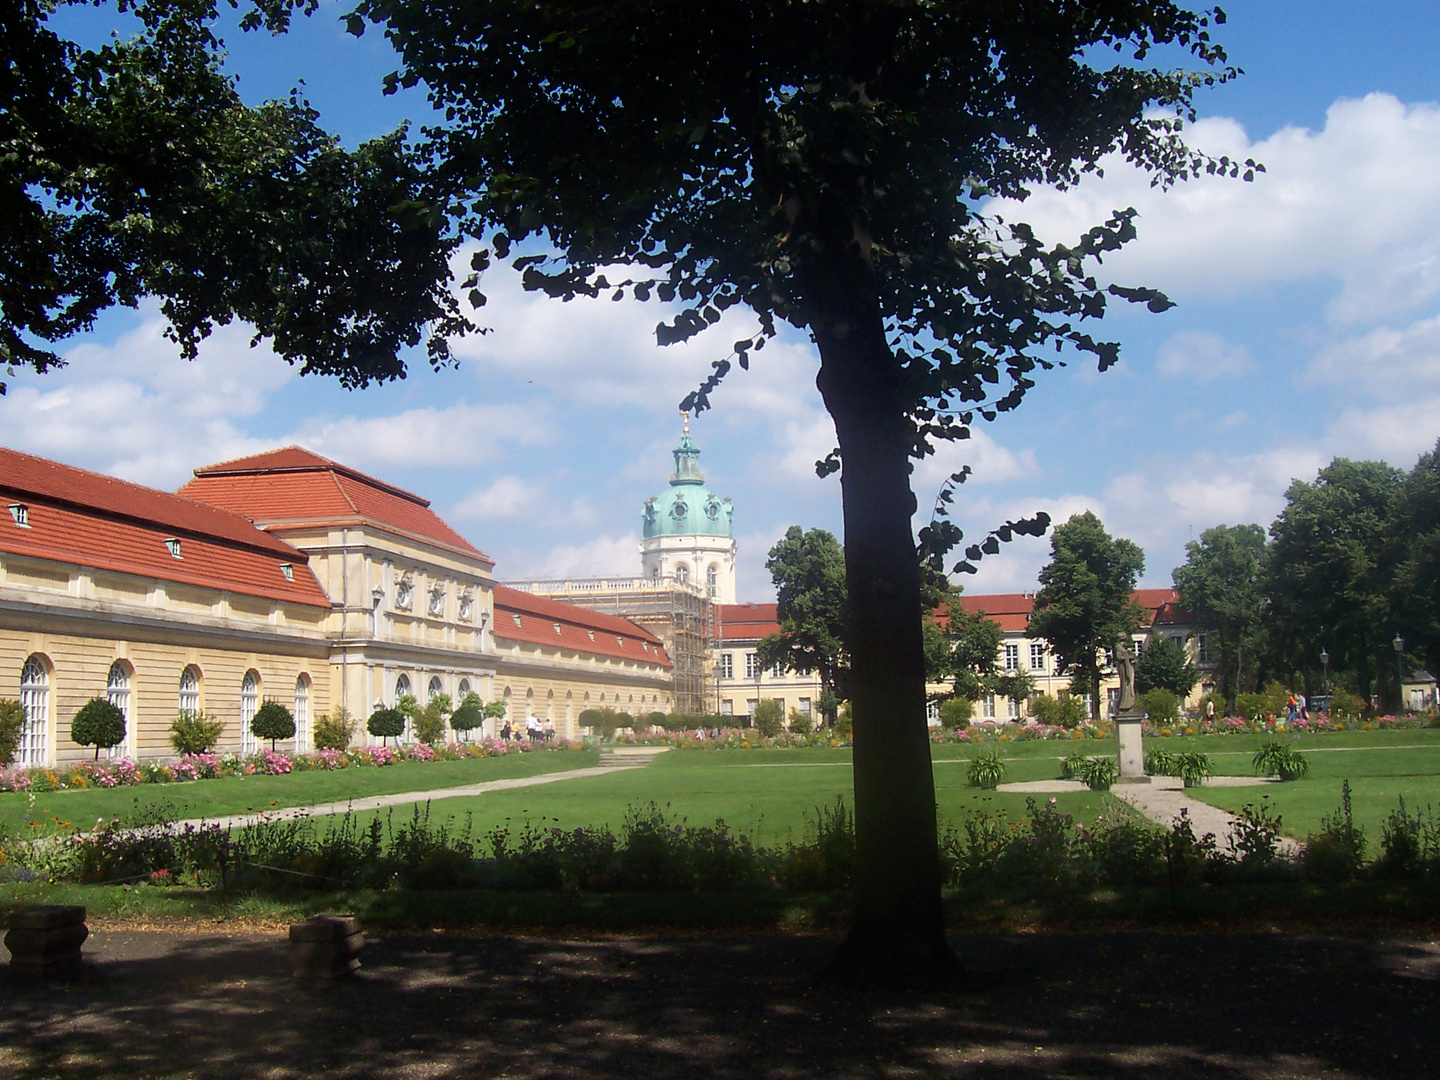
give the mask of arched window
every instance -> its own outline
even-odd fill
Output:
[[[684,584],[689,583],[690,573],[688,565],[681,563],[676,566],[675,575],[677,582]]]
[[[247,755],[257,752],[257,740],[251,729],[251,723],[258,709],[260,684],[258,673],[251,671],[247,671],[242,681],[240,700],[241,740],[241,755]]]
[[[295,751],[300,754],[308,750],[310,742],[310,727],[309,704],[310,680],[308,675],[302,674],[296,679],[293,716],[295,723]]]
[[[718,586],[718,567],[712,563],[706,570],[707,595],[711,598],[716,597]]]
[[[125,661],[117,660],[111,666],[107,675],[106,699],[124,714],[126,725],[126,740],[119,745],[109,748],[108,754],[113,757],[124,754],[134,738],[134,726],[131,702],[131,688],[130,669]]]
[[[395,702],[398,704],[400,698],[411,695],[412,693],[411,683],[407,675],[402,674],[397,677],[395,688]]]
[[[192,715],[200,713],[200,674],[198,668],[192,665],[186,667],[182,672],[179,684],[178,705],[178,712]]]
[[[472,692],[470,681],[466,678],[462,678],[457,687],[457,691],[460,701],[463,701],[466,696]]]
[[[439,695],[443,693],[443,686],[442,681],[439,676],[435,676],[430,679],[427,689],[427,701],[432,700]]]
[[[35,654],[27,658],[22,668],[20,683],[20,700],[26,716],[15,758],[15,765],[22,767],[37,767],[45,764],[48,718],[49,694],[48,666],[43,658]]]

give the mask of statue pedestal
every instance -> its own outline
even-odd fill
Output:
[[[1144,768],[1141,723],[1145,714],[1137,710],[1124,710],[1115,719],[1118,744],[1119,770],[1118,784],[1149,784],[1150,780]]]

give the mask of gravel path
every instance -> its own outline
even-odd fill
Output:
[[[1152,777],[1150,784],[1117,784],[1110,792],[1149,818],[1167,827],[1183,812],[1187,811],[1197,837],[1212,833],[1223,848],[1231,841],[1238,818],[1195,797],[1193,789],[1184,789],[1182,779],[1170,777]],[[1238,787],[1259,786],[1274,782],[1265,778],[1243,777],[1216,777],[1206,782],[1209,787]],[[1282,857],[1293,857],[1299,853],[1300,845],[1292,839],[1281,837],[1276,849]]]
[[[100,929],[87,944],[88,970],[76,983],[23,984],[0,968],[0,1079],[217,1078],[236,1080],[505,1077],[514,1080],[682,1080],[875,1080],[933,1076],[985,1080],[1284,1080],[1415,1080],[1436,1075],[1435,1019],[1440,1013],[1440,941],[1425,937],[1151,933],[978,935],[953,938],[962,957],[997,980],[976,993],[911,995],[842,992],[813,981],[836,942],[820,936],[742,935],[723,937],[407,937],[372,941],[362,954],[363,970],[352,982],[308,988],[291,982],[279,933],[121,932]]]
[[[479,795],[487,792],[508,790],[645,767],[650,759],[637,757],[618,760],[604,760],[599,765],[531,776],[490,781],[456,787],[386,794],[308,806],[281,808],[263,812],[184,820],[175,823],[173,828],[217,826],[223,829],[241,827],[267,821],[280,821],[303,817],[314,817],[365,811],[408,804]]]

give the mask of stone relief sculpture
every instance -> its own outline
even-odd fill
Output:
[[[439,616],[443,614],[445,602],[445,586],[441,583],[436,583],[430,588],[428,610],[430,615]]]
[[[469,621],[472,617],[474,601],[474,595],[473,591],[467,588],[460,593],[458,599],[458,616],[460,620]]]
[[[395,580],[395,598],[394,605],[397,609],[408,610],[412,607],[414,585],[414,578],[411,572],[397,573]]]

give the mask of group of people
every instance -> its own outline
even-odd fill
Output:
[[[505,741],[518,741],[523,737],[527,737],[531,743],[552,742],[556,733],[553,721],[548,718],[543,723],[532,713],[527,716],[523,733],[511,723],[507,716],[499,736]]]

